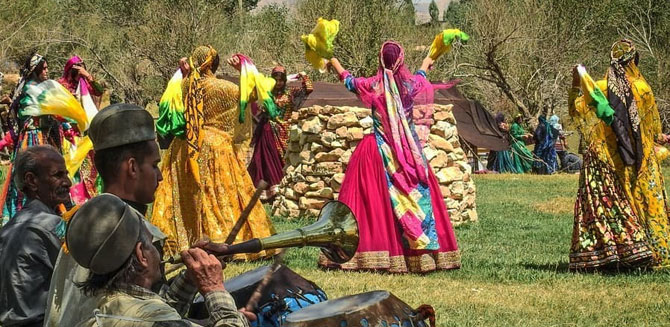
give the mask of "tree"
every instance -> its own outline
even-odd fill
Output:
[[[431,18],[431,23],[434,23],[432,24],[439,22],[439,10],[435,1],[436,0],[431,0],[431,2],[429,6],[429,14]]]

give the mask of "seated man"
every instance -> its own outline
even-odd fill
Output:
[[[187,312],[197,289],[205,298],[212,326],[248,326],[248,321],[244,314],[237,311],[234,300],[224,287],[222,282],[221,263],[213,256],[198,248],[191,248],[180,253],[188,270],[177,277],[163,298],[151,291],[152,287],[161,281],[160,258],[158,251],[152,243],[152,235],[143,222],[142,215],[113,194],[102,194],[88,201],[74,215],[68,226],[66,240],[71,255],[78,264],[90,270],[88,278],[78,285],[84,293],[97,298],[97,307],[79,326],[198,326],[180,316]]]
[[[64,228],[62,220],[55,210],[61,203],[69,202],[69,191],[71,184],[63,157],[52,146],[35,146],[22,151],[16,156],[14,181],[17,186],[26,196],[26,203],[22,210],[0,230],[0,326],[42,326],[53,267],[61,246],[58,230]]]

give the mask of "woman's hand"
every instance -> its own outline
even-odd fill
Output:
[[[183,76],[187,76],[190,72],[190,66],[186,57],[184,57],[179,60],[179,67],[181,71]]]
[[[575,65],[572,70],[572,87],[579,88],[581,85],[580,78],[578,70],[579,64],[577,65]]]
[[[92,76],[86,70],[83,66],[78,65],[75,65],[74,64],[73,69],[77,70],[79,78],[83,78],[90,82],[92,81]]]
[[[331,67],[335,69],[335,74],[336,72],[338,76],[342,74],[345,70],[342,66],[337,58],[334,57],[330,59],[329,64]]]
[[[238,71],[241,71],[241,63],[239,58],[237,55],[233,55],[232,57],[227,60],[228,65],[229,65]]]
[[[426,57],[425,57],[422,63],[420,70],[422,70],[426,72],[430,69],[434,63],[434,60],[428,56]]]

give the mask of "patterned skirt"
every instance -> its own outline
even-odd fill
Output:
[[[159,185],[152,209],[151,222],[162,230],[168,237],[164,249],[166,255],[173,255],[185,249],[201,238],[206,237],[215,242],[223,242],[226,238],[245,207],[250,201],[255,189],[247,170],[234,151],[231,136],[215,128],[204,126],[203,141],[198,161],[201,179],[201,184],[196,183],[188,164],[187,143],[183,139],[175,138],[163,157],[161,171],[164,179]],[[257,202],[253,208],[247,222],[243,226],[234,243],[238,243],[254,238],[262,238],[275,234],[274,228],[261,203]],[[251,260],[274,255],[277,251],[270,250],[257,253],[234,255],[236,260]]]
[[[341,265],[330,261],[321,254],[318,264],[324,268],[350,270],[364,270],[385,271],[393,273],[425,273],[437,270],[459,269],[461,265],[460,254],[453,228],[436,177],[429,168],[429,184],[432,208],[439,245],[439,250],[413,250],[408,248],[392,207],[384,167],[374,134],[370,134],[365,136],[356,148],[349,162],[338,200],[348,205],[352,210],[358,222],[360,239],[357,251],[353,259]]]
[[[652,253],[647,243],[644,230],[640,225],[638,217],[633,211],[616,176],[612,167],[598,158],[591,148],[585,152],[583,165],[580,177],[578,194],[575,206],[575,213],[569,266],[571,270],[584,270],[616,268],[620,265],[626,267],[637,267],[649,264],[652,258]]]

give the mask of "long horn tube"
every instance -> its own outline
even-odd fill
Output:
[[[345,263],[353,257],[358,247],[359,237],[357,222],[350,208],[340,201],[330,201],[324,205],[320,212],[318,221],[308,226],[260,239],[256,238],[240,243],[228,246],[226,250],[216,253],[211,253],[219,257],[242,253],[257,253],[264,250],[292,247],[314,246],[319,247],[327,258],[336,263]],[[174,256],[165,261],[174,264],[181,263],[181,256]]]

